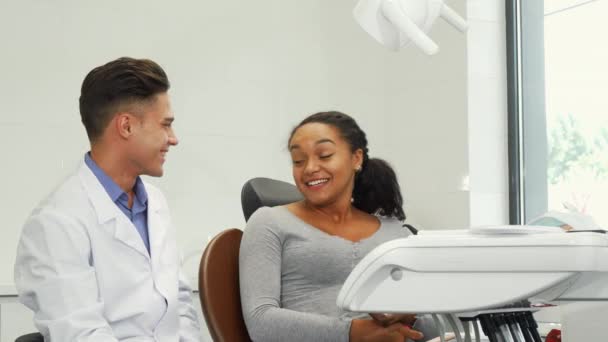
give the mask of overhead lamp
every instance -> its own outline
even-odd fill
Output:
[[[441,17],[458,30],[464,32],[467,28],[467,23],[463,18],[441,0],[360,0],[353,11],[354,17],[363,29],[385,47],[395,51],[412,43],[429,55],[434,55],[439,51],[439,47],[427,34],[437,18]]]

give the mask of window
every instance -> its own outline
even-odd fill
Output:
[[[507,12],[507,32],[509,105],[510,221],[515,224],[529,221],[549,210],[573,210],[589,214],[603,227],[608,227],[608,107],[605,103],[608,98],[608,46],[605,42],[608,25],[604,18],[608,10],[608,0],[506,0]]]

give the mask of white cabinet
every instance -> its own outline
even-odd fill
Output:
[[[33,313],[26,307],[17,301],[17,297],[12,296],[8,297],[0,297],[0,342],[13,342],[19,336],[37,331],[33,323]]]

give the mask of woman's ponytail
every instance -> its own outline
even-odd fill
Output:
[[[353,195],[353,205],[357,208],[368,213],[394,217],[402,221],[405,220],[405,214],[402,207],[403,201],[396,174],[392,168],[386,161],[376,158],[368,158],[365,156],[361,170],[356,174]]]

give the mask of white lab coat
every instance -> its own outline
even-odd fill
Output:
[[[151,258],[135,227],[113,202],[84,161],[77,171],[35,209],[25,224],[18,247],[15,269],[15,281],[21,302],[34,311],[34,323],[48,341],[57,342],[82,341],[138,341],[181,342],[200,341],[200,330],[196,313],[192,305],[191,292],[180,270],[180,263],[174,233],[165,199],[160,191],[149,184],[145,184],[148,195],[148,223]]]

